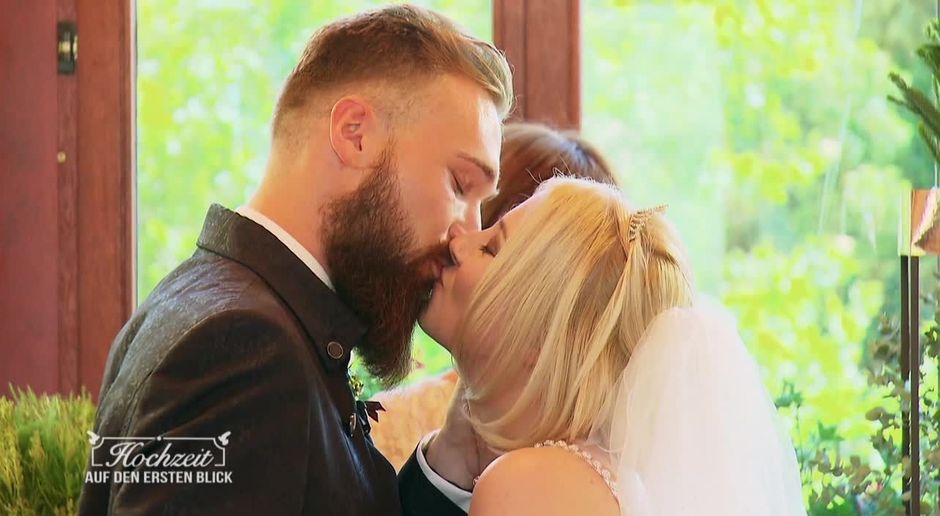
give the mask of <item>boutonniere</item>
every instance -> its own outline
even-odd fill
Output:
[[[349,378],[349,384],[357,403],[361,405],[369,418],[377,422],[379,421],[378,411],[386,411],[380,402],[368,400],[361,400],[365,385],[363,381],[359,378],[355,372],[350,371],[348,376]]]
[[[379,422],[378,412],[385,411],[384,407],[382,406],[380,402],[369,400],[369,401],[363,401],[365,410],[370,419],[374,420],[375,422]]]
[[[357,400],[361,397],[365,386],[363,381],[359,379],[357,374],[353,371],[349,371],[348,376],[349,384],[354,396]]]

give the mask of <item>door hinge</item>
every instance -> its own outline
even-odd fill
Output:
[[[57,41],[58,73],[67,75],[74,74],[76,68],[78,52],[78,43],[77,26],[75,22],[71,21],[58,22],[57,29]]]

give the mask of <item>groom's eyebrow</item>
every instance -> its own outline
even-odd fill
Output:
[[[501,217],[498,222],[500,233],[501,231],[503,241],[507,241],[507,233],[506,226],[504,221]]]
[[[492,182],[496,182],[496,174],[493,168],[488,165],[483,161],[475,157],[464,152],[462,152],[457,155],[460,158],[470,162],[482,171],[485,176]]]

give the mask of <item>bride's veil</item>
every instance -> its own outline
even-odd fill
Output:
[[[715,304],[698,298],[692,307],[671,309],[657,316],[644,333],[616,388],[617,395],[588,443],[609,452],[624,515],[781,515],[806,514],[794,449],[785,432],[779,426],[775,407],[763,386],[756,364],[740,339],[733,316]]]

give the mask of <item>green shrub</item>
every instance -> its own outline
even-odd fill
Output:
[[[86,391],[79,396],[38,396],[30,389],[22,390],[11,387],[12,399],[0,397],[0,514],[19,515],[55,515],[76,513],[90,447],[85,432],[94,427],[95,407]]]

